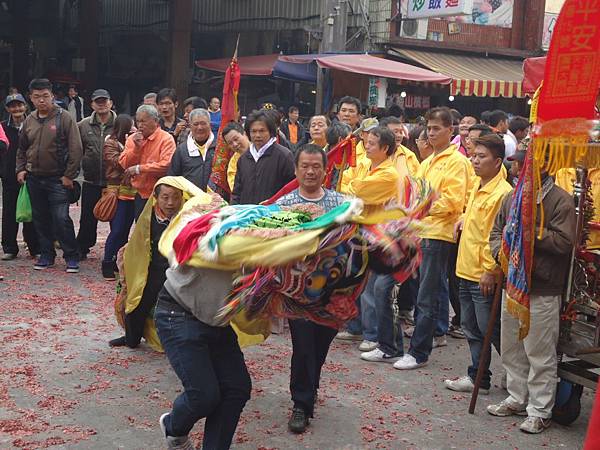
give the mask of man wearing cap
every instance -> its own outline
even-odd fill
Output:
[[[112,133],[116,114],[111,110],[113,105],[109,91],[102,89],[97,89],[92,94],[91,100],[92,114],[78,123],[83,149],[82,165],[84,180],[81,197],[81,211],[80,226],[77,241],[81,260],[85,259],[90,250],[96,243],[98,222],[93,213],[94,208],[102,194],[102,190],[106,185],[104,177],[103,162],[103,148],[106,137]]]
[[[353,133],[359,140],[356,146],[356,163],[355,167],[349,167],[343,172],[340,191],[348,194],[350,182],[368,171],[371,164],[370,160],[366,157],[365,143],[370,131],[378,127],[380,122],[375,118],[367,118],[362,121],[360,125]],[[345,120],[344,123],[348,123]]]
[[[50,81],[46,79],[34,79],[29,83],[30,98],[37,109],[25,119],[20,135],[16,161],[17,181],[22,184],[26,181],[31,201],[33,220],[40,246],[40,256],[33,269],[42,270],[54,265],[56,254],[53,240],[58,239],[66,261],[66,272],[71,273],[79,272],[79,257],[73,223],[69,215],[70,194],[75,188],[74,181],[79,172],[82,150],[80,133],[76,123],[71,116],[55,104]]]
[[[8,115],[8,119],[2,122],[0,129],[0,147],[1,151],[0,174],[2,181],[2,247],[4,254],[1,259],[7,261],[15,259],[19,250],[17,242],[17,237],[19,225],[16,221],[16,208],[19,189],[15,171],[17,150],[19,141],[19,135],[26,117],[27,105],[24,97],[20,94],[8,95],[4,102]],[[31,256],[36,256],[39,252],[37,236],[32,222],[24,222],[23,227],[23,236]],[[4,134],[8,141],[8,149],[5,148]]]

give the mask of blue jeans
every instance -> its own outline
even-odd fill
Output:
[[[432,350],[433,339],[438,323],[440,312],[440,301],[448,291],[447,284],[447,274],[448,256],[451,243],[444,241],[432,239],[422,239],[421,246],[423,256],[420,268],[420,284],[417,299],[417,317],[413,334],[408,352],[420,363],[427,361]]]
[[[487,330],[489,320],[493,301],[493,296],[482,296],[478,283],[463,279],[459,279],[459,297],[461,305],[461,326],[464,332],[468,342],[470,350],[472,363],[468,368],[468,376],[475,382],[479,365],[480,355],[482,351],[484,337]],[[489,389],[490,387],[492,373],[489,368],[492,353],[488,350],[488,358],[485,364],[485,373],[482,379],[480,387],[483,389]],[[491,341],[500,355],[500,325],[499,316],[497,316]]]
[[[187,436],[197,421],[206,417],[202,449],[211,450],[229,450],[242,411],[251,394],[251,380],[236,335],[231,326],[221,327],[213,327],[201,322],[177,304],[167,291],[163,288],[159,295],[154,317],[159,337],[168,359],[176,374],[182,383],[184,390],[174,401],[171,411],[164,422],[168,436]]]
[[[107,238],[105,245],[103,262],[114,262],[119,249],[125,245],[128,241],[129,232],[134,220],[135,210],[134,205],[134,201],[130,200],[118,200],[116,212],[114,217],[110,222],[110,232]]]
[[[54,238],[58,239],[62,249],[65,260],[72,261],[79,261],[79,255],[77,242],[75,237],[74,226],[69,214],[69,202],[68,189],[64,187],[59,177],[37,177],[28,173],[27,182],[31,202],[33,221],[38,236],[40,255],[45,258],[54,259],[56,255],[54,247]]]
[[[363,317],[364,335],[365,339],[378,343],[378,348],[383,352],[392,356],[401,356],[403,353],[403,343],[402,334],[399,321],[395,319],[392,305],[394,300],[391,296],[395,281],[392,275],[377,274],[374,272],[370,272],[368,281],[364,291],[361,297],[361,305],[363,309]],[[373,320],[373,324],[365,320],[365,310],[370,310],[374,311],[373,318],[369,315],[367,320]],[[370,333],[374,327],[377,333],[374,336]]]

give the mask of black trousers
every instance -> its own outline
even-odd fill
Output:
[[[456,327],[460,327],[461,319],[461,310],[459,294],[459,280],[456,274],[456,266],[458,250],[458,243],[454,244],[451,244],[449,255],[448,268],[448,276],[449,298],[450,303],[455,313],[450,323]]]
[[[1,242],[4,254],[18,254],[18,250],[17,238],[19,225],[16,221],[16,209],[18,194],[21,186],[14,186],[6,184],[2,188],[2,235]],[[40,253],[37,235],[35,229],[33,222],[27,222],[23,224],[23,237],[28,247],[29,251],[32,256]]]
[[[140,193],[136,193],[134,201],[135,217],[136,224],[138,220],[145,207],[146,203],[148,199],[144,199],[138,194]]]
[[[97,238],[97,229],[98,221],[93,213],[94,208],[101,197],[103,186],[99,186],[86,182],[82,183],[81,202],[81,211],[80,226],[77,238],[78,245],[81,256],[87,255],[92,247],[96,244]]]
[[[313,414],[315,398],[319,385],[321,370],[326,358],[330,345],[337,333],[336,329],[317,324],[307,320],[289,320],[293,351],[291,362],[290,391],[294,407],[301,407],[311,418]]]
[[[144,288],[140,302],[137,308],[125,316],[125,333],[127,347],[134,348],[140,344],[142,338],[145,324],[148,317],[152,317],[151,313],[157,301],[158,295],[162,288],[166,279],[165,271],[149,270],[146,285]]]

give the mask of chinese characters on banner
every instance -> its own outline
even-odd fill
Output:
[[[391,102],[400,106],[407,109],[412,109],[427,110],[431,108],[430,96],[408,94],[404,97],[397,93],[391,97]]]
[[[386,78],[378,77],[370,77],[369,80],[369,84],[368,105],[371,107],[377,107],[381,108],[385,107],[386,96],[388,83]]]
[[[594,105],[600,79],[600,20],[600,0],[567,0],[562,9],[554,29],[550,50],[547,59],[543,86],[540,95],[538,119],[541,122],[552,119],[575,118],[579,117],[590,119],[594,118]]]
[[[462,15],[463,14],[471,14],[473,10],[473,0],[408,0],[408,8],[407,15],[409,19],[427,18]]]

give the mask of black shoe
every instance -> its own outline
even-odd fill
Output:
[[[112,347],[118,347],[125,346],[126,344],[126,337],[124,336],[118,338],[110,340],[109,342],[109,346]]]
[[[104,280],[108,281],[112,281],[116,280],[113,264],[112,262],[102,262],[102,273]]]
[[[288,427],[291,432],[299,434],[304,432],[309,424],[309,420],[307,415],[303,409],[298,407],[293,407],[292,414],[290,418],[288,423]]]

